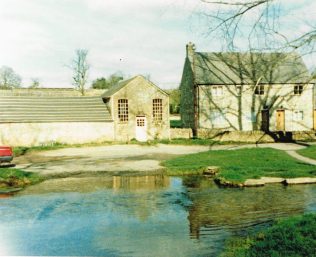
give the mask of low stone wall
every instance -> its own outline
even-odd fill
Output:
[[[170,139],[177,139],[181,138],[188,139],[192,138],[192,129],[186,128],[170,128]]]
[[[212,139],[216,141],[226,142],[230,141],[233,142],[262,143],[268,143],[275,142],[276,138],[280,138],[279,134],[272,135],[272,133],[269,135],[261,131],[226,131],[216,130],[202,129],[198,129],[198,137],[204,139],[209,138],[207,139]],[[294,132],[286,133],[286,137],[285,140],[304,141],[316,141],[316,131],[306,131],[304,132],[300,131],[298,132]],[[188,128],[170,128],[170,135],[171,139],[183,138],[187,139],[192,138],[192,130]]]
[[[54,143],[75,144],[81,144],[94,142],[113,141],[114,139],[114,129],[113,122],[57,122],[55,123],[4,123],[0,124],[0,145],[21,146],[34,146],[45,145]]]
[[[292,133],[293,140],[298,141],[316,141],[316,131],[300,131],[296,132],[292,132],[293,134]]]

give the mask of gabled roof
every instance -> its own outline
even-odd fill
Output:
[[[0,96],[0,123],[39,122],[101,122],[112,121],[111,115],[108,106],[103,101],[101,97],[55,97],[13,96]]]
[[[234,52],[210,52],[206,53],[200,52],[194,52],[193,61],[193,67],[195,75],[195,80],[197,84],[205,85],[218,84],[239,84],[256,83],[260,79],[260,83],[271,84],[306,83],[310,81],[311,77],[301,57],[296,53],[266,53],[250,52],[246,53]]]
[[[168,95],[168,93],[167,93],[161,89],[153,83],[145,78],[145,77],[141,75],[137,75],[137,76],[131,78],[123,81],[119,83],[115,86],[112,87],[101,96],[104,98],[109,98],[126,86],[133,81],[137,79],[141,79],[148,82],[151,85],[164,94]]]

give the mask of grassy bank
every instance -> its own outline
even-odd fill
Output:
[[[5,168],[0,168],[0,192],[3,191],[9,190],[13,188],[22,188],[28,185],[29,185],[41,182],[43,180],[38,174],[24,171],[19,169]]]
[[[311,177],[316,176],[316,167],[312,165],[301,163],[291,157],[282,151],[268,148],[254,148],[250,149],[230,150],[211,151],[183,156],[168,160],[162,163],[167,169],[167,174],[172,175],[201,174],[206,167],[211,166],[219,166],[220,170],[219,177],[229,181],[239,183],[251,178],[259,178],[263,176],[291,178],[298,177]]]
[[[253,236],[249,236],[246,238],[240,238],[231,240],[227,245],[226,249],[221,256],[224,257],[251,257],[260,256],[264,257],[277,256],[316,256],[316,215],[314,214],[305,215],[281,220],[277,222],[271,227],[260,232]]]
[[[316,160],[316,145],[311,145],[313,146],[310,146],[304,149],[299,150],[298,153],[306,157],[311,158]]]

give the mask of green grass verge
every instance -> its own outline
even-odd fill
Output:
[[[285,256],[289,257],[293,256],[316,256],[316,214],[307,214],[302,216],[294,217],[277,221],[273,226],[260,232],[253,236],[249,236],[245,238],[237,238],[229,241],[224,252],[221,256],[224,257],[253,257],[260,256],[265,257],[276,256]]]
[[[0,168],[0,191],[4,189],[17,188],[17,187],[22,188],[28,185],[35,184],[40,182],[43,181],[43,178],[37,174],[36,173],[28,172],[19,169],[9,168]]]
[[[219,178],[233,182],[239,183],[243,182],[247,179],[254,178],[259,178],[263,176],[278,177],[290,178],[299,177],[311,177],[316,176],[316,168],[315,166],[299,162],[288,155],[283,151],[267,148],[253,148],[249,149],[231,150],[211,151],[194,154],[186,155],[162,162],[162,164],[167,168],[167,174],[172,175],[201,174],[206,167],[211,166],[219,166],[220,168]]]
[[[316,145],[311,145],[313,146],[310,146],[304,149],[298,150],[297,152],[302,155],[306,157],[311,158],[316,160]]]

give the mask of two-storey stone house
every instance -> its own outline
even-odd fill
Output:
[[[316,118],[313,103],[313,84],[309,73],[300,56],[296,53],[228,52],[196,52],[194,44],[190,43],[187,46],[187,51],[180,88],[181,94],[181,117],[185,127],[191,128],[195,131],[200,128],[225,130],[230,131],[234,130],[247,131],[257,130],[272,131],[307,131],[315,128],[312,121]]]

